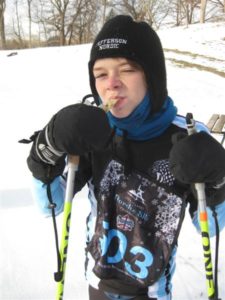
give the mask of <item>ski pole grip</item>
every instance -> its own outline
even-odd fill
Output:
[[[187,113],[186,117],[186,121],[187,127],[188,135],[191,135],[195,133],[196,131],[195,126],[195,122],[193,116],[193,114],[191,113]]]
[[[79,161],[79,156],[73,155],[68,155],[68,168],[70,168],[74,170],[75,171],[79,170],[78,169]]]

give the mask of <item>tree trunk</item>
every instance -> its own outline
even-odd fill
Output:
[[[19,41],[21,47],[22,46],[23,48],[23,42],[21,30],[20,18],[18,10],[18,0],[15,1],[16,17],[16,27],[14,27],[15,29],[15,33]]]
[[[106,20],[106,12],[107,4],[107,0],[104,0],[102,1],[103,9],[102,23],[102,27],[103,26]]]
[[[32,31],[31,27],[32,25],[31,20],[32,22],[31,17],[31,4],[32,0],[27,0],[28,8],[28,12],[29,28],[29,48],[31,48],[32,44]]]
[[[6,45],[5,28],[4,16],[5,8],[5,0],[0,0],[0,39],[1,37],[0,44],[0,49],[6,49]]]
[[[201,0],[200,16],[200,23],[205,23],[205,18],[206,8],[207,0]]]
[[[181,5],[180,0],[177,0],[176,5],[176,26],[179,26],[180,24],[180,19],[181,9]]]
[[[186,1],[186,26],[188,26],[190,24],[189,19],[189,5]]]
[[[65,14],[64,12],[60,14],[60,20],[61,18],[60,23],[61,23],[60,26],[61,24],[60,33],[60,46],[64,46],[65,44]]]

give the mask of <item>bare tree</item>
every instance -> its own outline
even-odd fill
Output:
[[[106,0],[102,0],[103,11],[102,16],[102,25],[105,23],[106,19],[106,13],[108,1]]]
[[[121,12],[126,13],[132,16],[135,20],[140,21],[138,20],[143,20],[147,22],[151,25],[154,25],[157,29],[168,14],[170,9],[169,2],[170,1],[154,0],[141,0],[137,1],[133,0],[124,0],[122,1],[118,1],[118,6]]]
[[[20,15],[19,10],[19,0],[14,0],[15,10],[15,14],[12,20],[13,26],[14,35],[17,37],[17,41],[18,41],[20,47],[24,47],[24,37],[22,24]]]
[[[185,25],[191,24],[195,22],[199,22],[199,14],[200,4],[201,0],[172,0],[169,5],[171,6],[170,15],[175,22],[176,27],[177,26],[187,24]]]
[[[48,40],[52,40],[60,45],[64,45],[73,43],[77,43],[82,40],[86,40],[88,35],[87,32],[88,27],[92,33],[92,27],[90,24],[91,21],[95,22],[97,8],[96,8],[97,1],[93,0],[51,0],[47,3],[43,0],[38,0],[41,5],[42,9],[40,12],[40,8],[36,7],[35,22],[41,23],[46,35]]]
[[[33,3],[32,10],[33,15],[32,19],[33,23],[37,24],[38,26],[38,30],[39,42],[40,44],[48,40],[49,36],[49,33],[48,22],[46,22],[46,18],[50,16],[52,11],[48,2],[47,4],[45,0],[37,0]]]
[[[162,1],[150,0],[147,0],[143,1],[143,11],[145,12],[145,16],[143,19],[146,21],[151,25],[158,29],[163,22],[164,22],[166,18],[169,14],[171,9],[170,2],[171,1]]]
[[[50,1],[55,8],[57,12],[54,19],[55,25],[56,28],[58,29],[60,37],[60,45],[65,45],[65,20],[66,16],[67,8],[70,2],[69,0],[52,0]]]
[[[31,10],[31,6],[32,0],[27,0],[28,11],[28,15],[29,29],[29,47],[31,47],[32,39],[32,21]]]
[[[139,16],[140,12],[139,5],[140,4],[138,0],[138,2],[134,0],[123,0],[122,2],[121,0],[120,8],[121,6],[123,10],[124,8],[124,11],[128,13],[136,20],[140,19]]]
[[[225,0],[208,0],[209,3],[214,5],[214,6],[222,9],[223,13],[225,13]]]
[[[176,25],[177,26],[183,25],[184,22],[187,23],[187,19],[189,14],[187,11],[189,11],[186,1],[187,0],[172,0],[169,5],[170,7],[170,11],[169,13],[171,21],[170,21],[171,23]]]
[[[200,15],[200,23],[205,23],[205,19],[206,11],[207,0],[201,0]]]
[[[178,26],[182,24],[182,20],[184,19],[184,14],[182,2],[184,1],[181,0],[176,0],[174,4],[174,9],[173,9],[175,16],[176,22],[176,26]]]
[[[5,29],[5,25],[4,16],[6,5],[6,1],[4,0],[0,0],[0,29],[1,45],[0,43],[1,49],[6,49],[6,42]]]
[[[181,2],[182,4],[182,6],[186,16],[186,22],[187,26],[188,24],[192,24],[195,10],[197,9],[195,8],[199,8],[199,6],[200,0],[185,0]]]
[[[180,25],[181,19],[181,0],[177,0],[176,3],[176,24],[177,26]]]
[[[33,45],[32,34],[34,31],[39,38],[39,45],[67,45],[92,42],[94,37],[99,29],[105,21],[119,13],[131,15],[136,21],[143,20],[158,29],[164,23],[171,25],[177,25],[190,24],[194,22],[199,22],[201,17],[201,22],[207,21],[213,18],[216,19],[224,14],[225,0],[100,0],[24,0],[11,0],[15,11],[11,11],[12,17],[13,34],[20,46],[26,46],[25,39],[29,40],[29,47]],[[5,49],[6,39],[5,32],[4,16],[6,0],[0,0],[0,47]],[[28,31],[24,35],[23,26],[28,19]],[[9,26],[5,31],[9,32]]]
[[[70,38],[68,40],[68,44],[87,43],[92,42],[94,37],[98,30],[98,26],[102,26],[102,22],[101,5],[98,0],[83,0],[83,4],[82,5],[77,13],[76,18],[75,17],[72,23],[71,21],[71,29],[69,30],[69,34]]]

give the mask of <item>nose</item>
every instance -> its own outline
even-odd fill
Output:
[[[112,74],[108,76],[107,83],[107,89],[111,90],[116,89],[118,89],[121,85],[122,84],[120,79],[118,75],[114,74]]]

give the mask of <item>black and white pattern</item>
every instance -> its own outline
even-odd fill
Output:
[[[181,210],[182,204],[182,199],[175,195],[171,194],[167,194],[165,199],[160,202],[160,200],[157,205],[157,210],[155,218],[155,224],[154,226],[156,229],[155,235],[159,238],[165,241],[169,244],[172,244],[174,240],[174,231],[176,231],[177,227],[177,221],[179,218]]]
[[[170,172],[169,165],[169,161],[167,160],[159,160],[154,163],[151,172],[152,174],[156,179],[158,181],[161,183],[166,184],[169,186],[172,186],[174,183],[175,178],[174,177],[172,173]]]
[[[168,262],[171,252],[176,241],[182,220],[183,214],[183,200],[166,188],[166,185],[141,174],[134,172],[128,175],[124,175],[124,167],[119,161],[111,160],[108,165],[101,180],[98,195],[98,213],[96,224],[95,233],[89,245],[89,249],[95,261],[94,273],[101,279],[115,279],[126,280],[132,284],[144,287],[157,281]],[[158,170],[167,170],[164,164],[160,164]],[[167,171],[167,181],[172,180]]]
[[[114,160],[112,160],[107,167],[107,168],[105,171],[104,177],[103,178],[100,184],[100,188],[102,193],[104,194],[108,194],[111,188],[117,185],[124,177],[124,167],[118,162]]]

